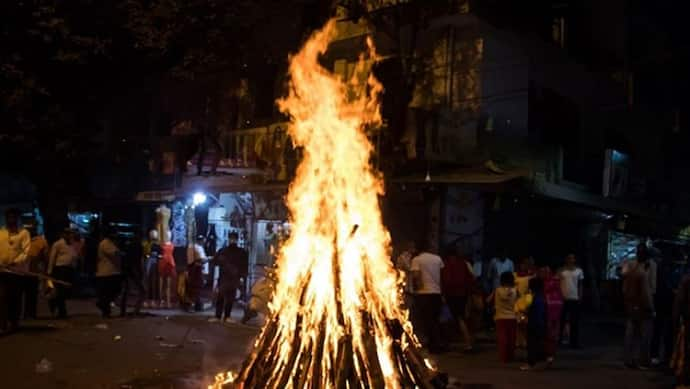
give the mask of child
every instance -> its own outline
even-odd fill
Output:
[[[517,324],[516,315],[514,309],[517,298],[517,291],[515,287],[515,282],[513,272],[505,272],[500,275],[500,285],[492,294],[489,298],[494,300],[496,329],[499,357],[502,362],[507,363],[513,360],[516,342],[516,332]]]
[[[544,281],[540,278],[532,278],[529,282],[529,289],[533,297],[532,302],[528,310],[527,325],[527,356],[528,364],[522,366],[520,370],[527,371],[532,370],[538,362],[542,362],[545,357],[545,350],[547,327],[547,312],[546,299],[544,295]]]

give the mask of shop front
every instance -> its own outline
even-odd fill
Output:
[[[203,237],[205,253],[209,258],[228,245],[228,234],[237,233],[239,246],[248,252],[248,276],[239,296],[244,301],[252,285],[264,275],[264,268],[273,265],[280,242],[286,238],[289,231],[288,217],[283,198],[287,190],[286,185],[256,185],[246,182],[240,177],[201,177],[189,178],[180,192],[173,201],[164,204],[170,211],[170,231],[171,241],[175,247],[175,259],[178,264],[186,260],[186,250],[182,251],[198,237]],[[206,290],[210,291],[214,274],[207,266],[204,270]]]

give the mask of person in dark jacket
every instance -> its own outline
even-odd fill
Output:
[[[657,315],[654,319],[654,325],[653,334],[651,342],[651,349],[652,365],[667,365],[671,358],[673,350],[673,327],[672,316],[673,306],[677,291],[683,278],[688,272],[684,253],[678,252],[675,259],[668,255],[664,255],[658,264],[657,277],[657,289],[654,298],[654,304]]]
[[[120,312],[120,316],[126,316],[130,289],[136,289],[136,298],[134,306],[134,315],[140,314],[146,293],[144,282],[144,267],[143,269],[144,259],[143,248],[140,243],[141,239],[137,232],[134,238],[126,242],[123,246],[122,271],[123,284],[121,297]]]
[[[237,290],[240,286],[242,278],[247,277],[248,267],[248,256],[247,251],[239,247],[237,243],[239,237],[237,233],[231,232],[228,236],[228,246],[218,252],[211,262],[211,272],[215,273],[215,267],[219,266],[219,276],[217,280],[214,280],[214,289],[216,296],[216,314],[212,321],[227,321],[231,318],[231,314]]]
[[[672,313],[672,323],[675,325],[674,332],[677,338],[679,336],[684,341],[680,344],[675,348],[673,365],[677,379],[677,387],[686,386],[690,384],[690,358],[686,357],[690,354],[690,339],[687,335],[690,328],[690,275],[683,278],[677,291]]]
[[[547,306],[544,291],[544,282],[541,278],[535,277],[529,280],[528,288],[532,296],[532,302],[527,313],[527,329],[526,333],[527,343],[527,365],[522,365],[521,370],[526,371],[534,369],[537,364],[545,360],[545,349],[547,334]]]
[[[623,290],[624,304],[627,317],[624,351],[626,367],[634,369],[647,369],[650,364],[650,344],[652,333],[653,320],[655,312],[648,278],[649,258],[645,244],[640,244],[637,248],[637,259],[625,274],[623,281]]]
[[[473,347],[473,342],[471,334],[466,323],[466,312],[467,302],[474,284],[474,277],[471,266],[459,250],[460,249],[455,247],[448,250],[448,254],[444,257],[444,266],[441,272],[442,293],[448,306],[454,318],[458,325],[465,342],[465,351],[471,351]]]

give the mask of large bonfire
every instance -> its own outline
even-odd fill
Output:
[[[371,40],[367,40],[368,51],[361,55],[352,77],[346,81],[320,65],[319,58],[326,50],[335,33],[335,24],[332,20],[321,30],[314,33],[299,52],[291,58],[289,95],[277,102],[281,110],[290,116],[289,132],[296,145],[303,148],[303,157],[287,197],[292,226],[291,238],[279,249],[276,288],[270,307],[271,313],[240,373],[220,377],[217,387],[224,385],[245,388],[429,388],[436,372],[419,354],[419,343],[415,337],[400,296],[400,278],[390,261],[390,237],[382,222],[379,199],[383,192],[382,176],[371,168],[372,146],[366,135],[366,128],[382,124],[378,99],[383,87],[370,72],[377,56]]]

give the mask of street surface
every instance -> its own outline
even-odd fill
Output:
[[[259,327],[239,324],[222,325],[208,322],[209,314],[181,314],[176,311],[156,311],[153,315],[102,320],[91,301],[71,301],[72,316],[68,321],[40,320],[26,322],[21,332],[0,338],[0,351],[3,362],[0,366],[0,388],[15,389],[30,388],[53,389],[105,389],[204,388],[213,375],[228,368],[239,367]],[[602,319],[588,322],[584,328],[585,348],[575,351],[562,351],[551,371],[519,372],[519,363],[504,365],[498,362],[494,345],[487,337],[471,355],[452,351],[437,358],[440,368],[469,388],[493,388],[630,389],[671,388],[673,379],[658,372],[625,371],[621,363],[622,326],[620,322]],[[48,362],[48,372],[37,373],[37,365],[45,358]],[[235,310],[234,317],[239,320],[241,313]]]

